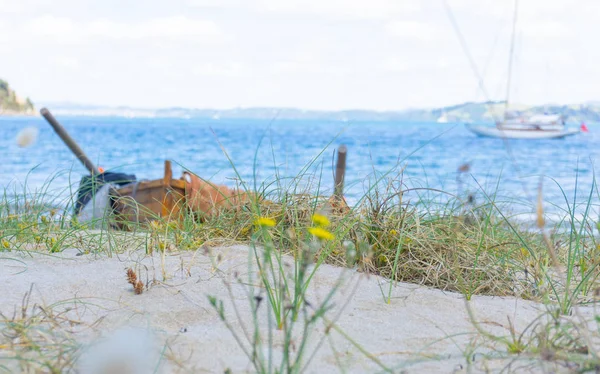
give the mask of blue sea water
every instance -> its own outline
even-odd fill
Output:
[[[184,167],[216,183],[235,185],[239,175],[250,187],[274,180],[276,176],[282,181],[292,183],[293,178],[302,174],[301,183],[322,194],[330,194],[333,186],[333,157],[336,147],[344,143],[348,148],[346,184],[346,195],[350,202],[357,202],[377,177],[389,172],[395,177],[402,168],[402,188],[411,190],[404,195],[404,201],[416,203],[425,198],[444,200],[451,194],[462,196],[473,192],[481,202],[487,193],[511,200],[511,208],[524,212],[531,211],[532,205],[516,203],[516,199],[532,202],[536,198],[540,179],[549,209],[566,209],[568,205],[563,194],[572,202],[577,192],[577,201],[584,202],[592,190],[594,175],[594,163],[600,155],[600,126],[591,124],[589,133],[558,140],[508,140],[477,137],[460,124],[393,122],[349,122],[265,120],[160,119],[135,118],[63,117],[58,119],[94,162],[105,169],[133,173],[140,179],[162,178],[164,159],[174,161],[174,173],[177,177]],[[0,117],[0,155],[3,161],[0,171],[0,188],[11,190],[25,186],[31,192],[43,187],[58,194],[69,194],[68,185],[74,189],[86,171],[42,118]],[[36,143],[29,148],[19,148],[16,143],[17,132],[33,125],[41,130]],[[458,169],[467,162],[470,166],[468,172],[459,174]],[[594,191],[594,205],[598,198]]]

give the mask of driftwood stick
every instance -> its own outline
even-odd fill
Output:
[[[337,159],[336,171],[335,173],[334,196],[339,199],[343,199],[344,180],[345,178],[346,164],[347,148],[345,145],[341,145],[338,150]]]
[[[72,139],[68,133],[64,128],[54,117],[47,108],[41,108],[40,113],[48,122],[52,126],[54,130],[63,141],[75,155],[89,171],[93,175],[99,175],[100,173],[97,168],[85,154],[76,142]]]

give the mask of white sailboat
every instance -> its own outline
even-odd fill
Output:
[[[466,124],[467,129],[480,136],[501,138],[514,139],[545,139],[562,138],[580,133],[580,129],[569,129],[565,128],[558,130],[554,130],[532,129],[528,128],[508,130],[490,126]]]
[[[495,127],[479,125],[466,124],[467,128],[476,134],[481,136],[496,137],[516,139],[541,139],[562,138],[580,133],[580,129],[568,129],[565,123],[565,117],[557,114],[551,114],[524,116],[511,113],[506,113],[503,120],[497,122]]]
[[[554,114],[545,114],[541,115],[537,114],[526,116],[521,114],[508,111],[511,77],[513,54],[515,38],[518,0],[515,0],[515,6],[509,62],[505,112],[502,120],[496,121],[496,127],[480,125],[466,124],[467,129],[480,136],[516,139],[541,139],[562,138],[580,133],[579,129],[568,129],[565,122],[565,116]]]
[[[448,118],[445,112],[446,111],[442,111],[441,115],[440,116],[437,120],[437,123],[446,123],[448,122]]]

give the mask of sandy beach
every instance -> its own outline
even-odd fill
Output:
[[[24,296],[31,288],[30,310],[35,303],[58,313],[65,310],[72,322],[57,330],[67,332],[73,343],[84,345],[77,366],[84,372],[94,373],[115,372],[180,372],[254,372],[253,367],[209,302],[208,294],[224,301],[225,313],[234,330],[251,327],[251,316],[246,285],[234,281],[234,277],[247,280],[249,246],[203,248],[195,252],[167,253],[162,262],[160,255],[149,256],[139,251],[108,255],[83,254],[79,249],[71,248],[58,254],[14,252],[3,253],[0,259],[0,309],[5,316],[20,314]],[[383,372],[384,368],[362,353],[347,337],[351,338],[386,367],[396,372],[464,372],[468,369],[481,370],[492,363],[478,361],[478,353],[468,353],[469,349],[486,353],[491,345],[479,336],[469,319],[463,295],[405,283],[394,284],[390,305],[385,302],[381,291],[389,286],[386,280],[351,270],[321,265],[311,283],[307,298],[312,303],[321,301],[342,275],[344,280],[334,299],[334,307],[326,316],[339,330],[329,329],[322,323],[313,331],[306,359],[316,350],[305,371],[312,373],[346,372],[350,373]],[[474,297],[471,303],[477,319],[484,329],[500,336],[509,336],[509,318],[519,332],[545,310],[541,304],[512,298],[490,297]],[[125,277],[127,268],[135,269],[146,286],[142,295],[136,295]],[[281,354],[282,333],[274,329],[272,353],[276,363]],[[268,322],[263,311],[259,324],[266,334]],[[1,363],[16,369],[14,361],[0,359]],[[475,359],[473,367],[467,368],[465,356]],[[500,369],[511,360],[503,360],[495,366]],[[243,320],[235,316],[233,302]],[[269,346],[263,341],[265,356]],[[7,354],[0,351],[0,358],[6,358]],[[163,281],[163,268],[168,280]],[[260,308],[269,308],[265,302]]]

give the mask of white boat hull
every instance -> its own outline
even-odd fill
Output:
[[[466,124],[467,129],[480,136],[513,139],[542,139],[563,138],[572,135],[579,134],[581,130],[575,129],[571,130],[567,129],[557,130],[522,130],[500,129],[495,127],[474,125]]]

